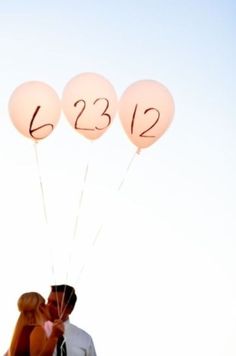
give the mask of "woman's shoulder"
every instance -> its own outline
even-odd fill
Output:
[[[30,334],[33,335],[41,335],[46,336],[45,333],[45,331],[42,325],[34,325],[32,329]]]

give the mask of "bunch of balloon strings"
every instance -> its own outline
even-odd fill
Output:
[[[84,171],[83,182],[79,195],[78,200],[78,206],[76,210],[73,232],[73,235],[71,239],[70,252],[68,258],[68,265],[66,269],[66,275],[64,284],[68,284],[70,269],[70,265],[72,261],[73,248],[73,244],[75,240],[79,238],[79,233],[78,229],[80,216],[84,198],[89,170],[89,157]],[[38,150],[38,142],[35,140],[34,145],[35,157],[40,188],[42,204],[44,218],[46,226],[48,226],[48,218],[46,200],[43,181],[41,172],[39,155]],[[104,227],[104,221],[102,221],[99,226],[95,234],[92,238],[92,241],[89,249],[88,249],[85,261],[81,267],[78,274],[76,278],[75,285],[78,283],[81,277],[89,262],[89,258],[99,238]],[[125,182],[133,164],[135,159],[140,153],[140,149],[137,148],[131,158],[126,168],[124,175],[121,179],[119,184],[117,187],[117,192],[120,192]],[[51,244],[50,248],[51,262],[51,272],[53,280],[55,285],[57,285],[57,281],[54,261],[54,257],[53,248]],[[62,311],[58,304],[58,313],[61,317],[64,314],[66,305]],[[68,299],[67,303],[70,301]],[[63,298],[65,294],[64,292]],[[93,143],[93,141],[90,142]]]

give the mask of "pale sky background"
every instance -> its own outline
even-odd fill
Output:
[[[1,166],[0,187],[1,235],[0,355],[7,349],[18,314],[16,303],[21,293],[35,289],[47,297],[52,282],[69,282],[77,289],[78,302],[71,320],[92,335],[99,356],[141,355],[168,356],[236,356],[236,225],[235,221],[236,177],[235,69],[236,5],[234,1],[157,1],[122,0],[116,3],[109,1],[13,1],[0,1],[0,162]],[[57,127],[50,136],[37,145],[49,224],[45,223],[42,200],[33,142],[20,134],[11,123],[8,112],[8,102],[11,94],[18,85],[28,80],[40,80],[52,86],[60,97],[67,82],[74,76],[84,72],[93,72],[105,76],[113,85],[119,98],[130,84],[140,79],[152,79],[162,82],[173,95],[176,111],[172,125],[159,140],[136,156],[127,175],[126,169],[136,149],[127,137],[120,124],[118,114],[107,132],[92,144],[72,129],[62,113]],[[80,213],[77,238],[72,239],[79,197],[83,188],[83,178],[87,162],[89,166]],[[102,228],[95,245],[91,244],[100,226]],[[120,192],[117,188],[125,176],[125,180]],[[51,258],[57,251],[58,257]]]

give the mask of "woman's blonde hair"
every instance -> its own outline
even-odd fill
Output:
[[[44,322],[44,318],[42,312],[40,308],[45,304],[45,300],[39,293],[35,292],[29,292],[22,294],[19,298],[17,303],[20,314],[16,323],[10,347],[9,352],[8,351],[9,356],[15,356],[16,347],[18,343],[23,328],[27,325],[39,325]]]

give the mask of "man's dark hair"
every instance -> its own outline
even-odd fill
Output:
[[[52,292],[60,292],[64,293],[64,302],[66,305],[71,307],[72,310],[77,300],[77,295],[76,297],[75,289],[71,286],[64,284],[60,284],[62,285],[52,285],[51,288]]]

